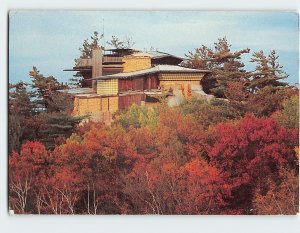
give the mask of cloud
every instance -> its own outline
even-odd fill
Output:
[[[23,59],[22,63],[27,63],[29,67],[36,61],[42,64],[49,73],[65,76],[60,67],[62,63],[69,67],[73,65],[73,59],[79,55],[78,49],[84,39],[88,38],[95,30],[102,32],[104,18],[105,30],[105,40],[109,40],[113,34],[120,37],[131,36],[136,42],[136,47],[141,49],[153,47],[181,56],[185,53],[204,44],[213,46],[213,42],[225,35],[236,50],[248,47],[253,51],[261,49],[267,51],[274,49],[279,51],[285,57],[292,53],[298,55],[298,16],[290,13],[242,12],[213,12],[179,11],[166,12],[154,11],[104,11],[100,12],[96,11],[19,11],[10,13],[9,41],[10,45],[10,67],[15,68],[17,63]],[[288,66],[289,71],[294,73],[299,67]],[[28,70],[22,70],[26,75]]]

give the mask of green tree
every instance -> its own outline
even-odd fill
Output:
[[[9,129],[8,127],[9,141],[8,148],[9,154],[13,151],[19,151],[21,143],[22,133],[23,135],[23,129],[21,125],[21,123],[20,116],[16,115],[13,115],[9,114]]]
[[[282,87],[287,85],[287,83],[280,81],[287,78],[288,74],[283,70],[283,66],[280,65],[278,61],[279,56],[276,53],[274,49],[267,57],[262,50],[259,51],[254,53],[250,62],[258,64],[257,65],[255,71],[251,72],[251,79],[248,87],[251,93],[254,93],[261,89],[268,86],[277,87]]]
[[[44,143],[47,149],[53,149],[58,141],[61,143],[73,133],[74,127],[80,123],[83,118],[81,117],[74,117],[71,115],[73,108],[73,102],[72,97],[59,91],[67,87],[67,86],[60,84],[53,76],[45,77],[38,71],[36,67],[33,67],[33,69],[30,73],[32,80],[32,88],[36,90],[36,96],[37,100],[35,100],[37,106],[42,105],[42,111],[40,111],[39,116],[42,122],[40,129],[40,136],[39,140]]]
[[[83,44],[82,45],[79,49],[80,53],[80,55],[79,59],[75,59],[75,66],[77,66],[79,60],[82,59],[87,59],[92,57],[92,50],[101,47],[103,50],[104,48],[104,47],[100,45],[100,41],[103,37],[103,34],[99,35],[100,34],[96,31],[94,31],[92,36],[90,37],[90,41],[88,38],[84,40]],[[73,77],[69,79],[70,85],[73,87],[81,87],[82,85],[83,77],[81,73],[79,72],[77,72]]]
[[[132,104],[128,110],[124,112],[120,112],[120,114],[115,116],[116,120],[115,122],[116,124],[120,124],[124,129],[128,129],[130,127],[139,128],[143,126],[152,128],[156,126],[158,119],[158,111],[155,109],[150,109],[143,106],[139,106],[135,104]]]
[[[99,37],[99,33],[96,31],[94,31],[93,36],[90,37],[91,41],[90,41],[87,39],[85,39],[82,45],[83,46],[79,48],[80,54],[81,52],[80,58],[91,58],[92,56],[92,50],[96,48],[100,47],[100,43],[99,41],[103,38],[103,34],[102,33]],[[75,61],[76,62],[77,62],[76,58]],[[103,46],[102,49],[104,49]]]
[[[283,126],[287,128],[299,128],[299,97],[298,95],[294,95],[284,101],[283,104],[283,109],[275,114],[275,119]]]
[[[106,43],[112,46],[117,49],[131,49],[135,44],[135,43],[132,38],[133,37],[125,37],[124,40],[119,39],[117,36],[112,36],[111,40]]]
[[[211,126],[226,121],[240,118],[243,113],[231,106],[230,102],[220,99],[213,99],[209,101],[204,98],[195,98],[195,97],[190,100],[186,102],[178,107],[182,110],[184,114],[191,114],[203,128],[207,129]]]
[[[205,92],[214,94],[216,97],[220,97],[225,98],[226,96],[225,92],[227,88],[229,82],[236,81],[242,83],[245,87],[248,82],[248,78],[249,74],[244,69],[244,63],[240,61],[242,55],[250,52],[249,48],[236,51],[231,51],[231,46],[227,41],[226,37],[218,39],[219,40],[214,44],[214,48],[212,49],[204,45],[202,47],[195,49],[195,52],[190,52],[186,55],[188,59],[185,65],[189,67],[203,69],[208,69],[212,71],[211,74],[206,76],[202,81],[203,89]]]
[[[34,96],[32,92],[27,90],[28,83],[20,82],[14,84],[9,84],[9,100],[8,117],[8,121],[9,153],[10,153],[14,150],[19,152],[21,144],[27,140],[33,139],[37,134],[35,123],[38,120],[32,120],[36,118],[36,114],[35,110],[34,105],[31,99]]]
[[[53,112],[49,113],[45,112],[39,115],[41,117],[43,121],[43,125],[41,127],[41,136],[40,141],[45,145],[47,149],[54,149],[55,145],[64,143],[66,139],[70,137],[74,131],[75,126],[77,126],[83,119],[83,117],[74,117],[69,114],[65,112]]]
[[[83,118],[75,117],[71,115],[73,108],[73,102],[72,97],[59,91],[60,90],[66,88],[67,86],[61,84],[52,76],[46,77],[41,74],[35,66],[32,71],[30,71],[31,84],[26,84],[22,82],[9,86],[10,90],[9,93],[9,153],[14,150],[19,151],[22,144],[28,140],[39,140],[45,143],[45,147],[53,149],[56,142],[63,143],[65,138],[69,137],[74,130],[75,126],[79,124]],[[32,91],[28,92],[25,86],[30,86]]]
[[[67,88],[67,85],[63,85],[63,84],[58,82],[53,76],[50,76],[46,77],[42,74],[40,72],[34,65],[33,68],[29,73],[29,75],[32,81],[31,86],[31,87],[34,91],[35,97],[34,101],[37,108],[44,109],[47,111],[51,111],[50,106],[53,105],[52,94],[53,92]]]

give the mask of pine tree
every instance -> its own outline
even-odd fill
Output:
[[[277,55],[276,54],[275,50],[271,51],[271,52],[267,57],[262,50],[259,51],[254,53],[250,62],[257,63],[256,70],[252,73],[251,77],[251,81],[248,88],[253,93],[268,86],[271,87],[282,87],[287,85],[287,83],[280,81],[287,78],[288,74],[283,70],[283,66],[280,65],[278,61],[279,56]]]
[[[87,39],[85,39],[82,45],[83,46],[79,48],[80,54],[81,52],[80,58],[91,58],[92,56],[92,50],[96,48],[100,47],[100,45],[99,40],[103,38],[103,34],[99,36],[99,33],[96,31],[94,31],[93,36],[90,37],[91,41],[90,41]],[[102,49],[104,49],[103,46]],[[76,63],[76,60],[75,61]]]
[[[63,142],[62,138],[63,139],[69,137],[73,131],[75,126],[80,123],[83,118],[82,117],[78,118],[71,115],[73,108],[73,101],[72,97],[66,94],[59,92],[58,91],[67,87],[67,86],[60,84],[53,76],[45,77],[38,71],[36,67],[33,67],[33,69],[30,73],[32,80],[32,87],[36,92],[36,98],[35,103],[37,107],[41,105],[42,107],[40,110],[39,117],[41,121],[39,140],[44,143],[47,148],[53,149],[57,140]]]
[[[111,40],[108,42],[106,43],[112,46],[117,49],[131,49],[134,45],[135,43],[131,37],[125,37],[125,39],[123,41],[119,38],[116,36],[112,36]]]
[[[43,124],[41,128],[41,136],[40,141],[44,144],[47,149],[54,149],[55,145],[64,143],[67,138],[71,136],[71,135],[74,131],[75,126],[77,126],[83,119],[83,117],[74,117],[64,112],[53,112],[49,113],[45,113],[41,114],[41,116],[43,120]]]
[[[92,57],[92,50],[100,47],[100,41],[103,37],[103,35],[102,33],[99,37],[99,33],[96,31],[94,31],[93,35],[90,37],[91,41],[89,39],[85,39],[82,45],[79,49],[80,53],[80,57],[79,58],[74,60],[75,62],[75,67],[78,63],[79,59],[81,59],[87,59]],[[76,87],[82,87],[82,79],[83,77],[80,72],[77,72],[69,81],[71,82],[71,86]],[[105,49],[103,48],[105,47],[101,46],[102,49]]]
[[[37,108],[38,109],[43,109],[48,110],[49,106],[50,106],[52,101],[51,98],[52,93],[58,90],[61,90],[67,88],[67,85],[64,85],[60,83],[52,76],[45,77],[34,65],[33,68],[29,73],[29,75],[32,81],[31,87],[34,91],[35,96],[35,100],[34,101]]]
[[[32,118],[34,118],[36,114],[34,108],[34,106],[31,99],[33,95],[33,93],[27,90],[28,83],[20,82],[14,84],[9,84],[9,99],[8,118],[8,122],[9,152],[10,153],[13,151],[19,151],[22,143],[27,140],[31,139],[31,137],[35,135],[35,127],[32,127]]]
[[[217,97],[226,98],[226,90],[230,82],[241,82],[245,87],[248,82],[248,78],[249,74],[244,69],[244,63],[240,61],[242,55],[250,52],[250,49],[244,49],[233,52],[231,50],[231,46],[225,37],[217,40],[219,41],[213,44],[215,48],[211,49],[203,45],[194,52],[190,52],[186,55],[188,59],[185,65],[192,68],[205,69],[212,70],[211,74],[206,76],[202,81],[203,90],[208,93],[214,94]]]

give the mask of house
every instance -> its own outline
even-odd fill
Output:
[[[158,101],[159,96],[169,96],[170,100],[180,97],[183,98],[188,98],[194,93],[203,93],[200,84],[201,79],[211,71],[186,68],[179,65],[183,60],[182,58],[166,53],[156,51],[146,52],[130,49],[117,49],[103,50],[99,48],[92,51],[92,58],[78,60],[76,66],[70,71],[76,71],[81,73],[83,77],[83,87],[66,91],[74,96],[74,109],[73,114],[76,116],[90,115],[91,120],[96,121],[103,121],[107,123],[111,123],[113,113],[119,110],[125,109],[134,103],[138,105],[151,105]]]

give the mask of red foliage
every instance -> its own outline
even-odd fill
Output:
[[[258,119],[251,115],[246,115],[242,120],[234,124],[222,123],[215,128],[215,133],[213,136],[214,144],[208,148],[208,152],[210,159],[210,164],[217,168],[229,187],[233,190],[233,200],[236,208],[245,205],[249,205],[252,195],[251,190],[255,187],[260,185],[262,189],[266,189],[265,185],[267,184],[266,179],[270,178],[274,180],[279,179],[278,171],[280,166],[288,166],[292,167],[296,158],[294,148],[298,141],[298,131],[286,129],[281,127],[271,118],[266,118]],[[242,207],[245,212],[247,207]]]
[[[158,123],[153,127],[129,128],[128,133],[120,125],[107,126],[92,122],[78,130],[78,134],[74,134],[62,145],[56,147],[53,151],[49,151],[39,142],[28,142],[23,145],[20,154],[14,152],[10,155],[9,164],[10,206],[18,213],[77,214],[249,214],[251,208],[262,200],[269,199],[269,195],[276,193],[277,187],[282,180],[281,167],[296,171],[296,157],[294,148],[298,145],[298,130],[281,128],[272,118],[257,118],[251,115],[247,115],[239,121],[228,123],[221,123],[211,130],[205,132],[192,115],[185,115],[177,108],[161,110]]]

